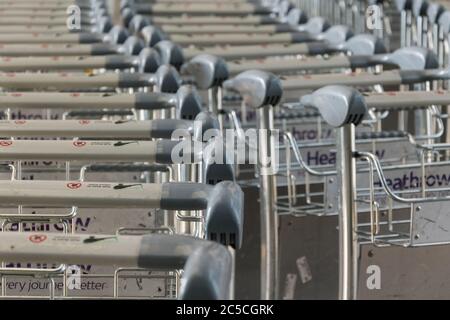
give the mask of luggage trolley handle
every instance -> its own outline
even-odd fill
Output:
[[[113,26],[107,34],[99,33],[90,33],[86,32],[80,33],[53,33],[55,34],[47,33],[23,34],[0,34],[0,42],[11,44],[38,44],[42,43],[51,44],[85,44],[102,43],[102,42],[114,44],[123,44],[129,36],[128,31],[124,28],[120,26]]]
[[[243,222],[243,194],[241,188],[233,181],[223,181],[213,186],[199,183],[169,183],[157,184],[135,183],[115,183],[68,181],[17,181],[0,182],[1,195],[4,205],[40,205],[65,206],[70,205],[78,207],[99,208],[106,207],[131,208],[156,208],[173,211],[186,211],[205,210],[205,229],[208,233],[206,238],[239,248],[242,242]]]
[[[164,165],[139,165],[105,164],[94,164],[84,167],[88,170],[94,172],[118,172],[139,171],[160,172],[164,172],[169,173],[172,171],[170,166]]]
[[[104,141],[100,140],[42,140],[38,141],[30,140],[3,140],[3,143],[9,146],[2,153],[2,161],[17,160],[15,161],[34,160],[84,161],[107,162],[148,162],[162,164],[176,164],[181,163],[185,164],[200,163],[203,157],[203,144],[195,146],[192,141],[181,141],[162,139],[151,141],[122,140],[116,141],[108,140]],[[42,151],[47,148],[46,152]]]
[[[66,56],[38,57],[21,57],[4,59],[4,61],[0,61],[0,69],[4,72],[48,71],[68,71],[70,70],[77,71],[103,69],[112,70],[120,70],[133,69],[140,72],[147,73],[154,73],[161,66],[160,59],[158,52],[149,48],[145,48],[140,51],[139,55],[125,55],[121,54],[101,56],[97,55],[93,56],[80,56],[70,57]]]
[[[316,57],[306,58],[300,61],[296,60],[283,60],[279,61],[275,58],[267,58],[264,60],[251,60],[245,61],[239,60],[229,62],[228,66],[231,74],[236,74],[244,70],[255,68],[259,68],[263,70],[279,73],[296,71],[297,72],[306,71],[313,72],[311,71],[327,70],[339,68],[367,68],[381,65],[396,66],[402,69],[410,68],[413,64],[414,68],[421,69],[425,62],[432,61],[432,59],[425,59],[429,55],[433,54],[424,48],[413,47],[399,49],[392,53],[377,54],[369,55],[360,55],[355,49],[356,54],[348,56],[339,56],[333,57],[323,60],[317,59]],[[427,63],[427,67],[437,67],[437,64]],[[413,63],[411,57],[414,57],[418,63]],[[377,51],[384,51],[379,49]]]
[[[134,36],[131,36],[121,45],[106,43],[82,44],[5,44],[0,49],[0,55],[6,57],[26,57],[33,56],[37,57],[60,56],[91,56],[121,54],[137,55],[142,51],[143,45],[141,41]]]
[[[39,89],[44,90],[52,89],[53,90],[80,89],[105,88],[146,88],[154,86],[165,92],[176,92],[180,85],[181,81],[176,70],[169,66],[164,65],[159,67],[156,73],[127,73],[123,72],[117,73],[108,73],[92,75],[88,75],[73,73],[50,73],[38,74],[28,73],[24,74],[18,73],[0,73],[0,87],[5,89],[22,90],[35,90]]]
[[[51,88],[57,90],[72,89],[76,88],[81,89],[87,89],[108,87],[109,88],[138,88],[151,86],[153,82],[153,74],[143,74],[135,73],[131,74],[125,73],[109,73],[93,75],[90,76],[81,74],[56,73],[36,74],[29,73],[25,74],[17,73],[2,73],[0,76],[0,87],[7,89],[30,89],[34,90]]]
[[[339,83],[346,85],[371,86],[379,84],[388,85],[415,84],[430,81],[445,81],[450,79],[450,69],[430,69],[426,70],[398,70],[386,71],[378,75],[365,73],[354,74],[306,75],[301,77],[297,76],[296,77],[288,76],[282,78],[283,86],[284,90],[315,90],[322,87]]]
[[[87,140],[42,140],[38,141],[22,140],[2,140],[6,147],[1,157],[4,161],[15,160],[19,161],[26,160],[88,161],[93,162],[148,162],[152,164],[168,165],[181,164],[202,164],[201,178],[205,183],[212,184],[222,181],[235,181],[233,165],[229,158],[228,152],[222,152],[222,159],[218,158],[220,154],[214,155],[217,150],[227,151],[223,141],[220,135],[206,142],[199,141],[191,138],[190,132],[182,129],[183,135],[188,135],[189,139],[183,140],[173,140],[163,139],[151,141],[121,140],[117,141]]]
[[[330,54],[338,52],[348,52],[355,55],[360,55],[369,56],[386,52],[386,48],[380,39],[370,34],[360,34],[352,37],[343,43],[339,43],[336,38],[333,45],[327,42],[313,42],[285,45],[287,44],[256,45],[216,47],[207,48],[209,53],[223,58],[229,60],[241,59],[244,57],[248,59],[254,59],[280,55],[319,55]],[[158,43],[155,47],[157,49],[164,47],[165,55],[161,55],[163,62],[174,61],[180,65],[180,60],[193,58],[205,51],[197,48],[186,48],[182,49],[169,40],[165,40]]]
[[[213,13],[219,15],[234,15],[245,16],[251,14],[269,14],[273,13],[275,9],[279,9],[279,5],[275,5],[275,7],[267,7],[260,4],[254,4],[242,2],[243,3],[195,3],[191,4],[187,3],[157,3],[155,4],[143,3],[133,6],[137,13],[159,15],[180,14],[203,15]],[[121,8],[124,9],[131,5],[125,5]]]
[[[104,117],[104,116],[111,117],[118,116],[122,117],[131,116],[137,117],[136,116],[132,111],[126,110],[89,110],[83,111],[79,110],[81,111],[69,111],[64,113],[62,117],[63,120],[66,120],[68,118],[89,118]]]
[[[217,243],[191,237],[176,235],[165,235],[159,234],[138,236],[98,235],[66,235],[47,233],[31,233],[11,232],[2,234],[2,241],[0,245],[0,255],[2,259],[22,261],[26,260],[36,262],[51,262],[69,264],[90,263],[104,265],[116,265],[126,268],[142,268],[148,270],[167,270],[180,269],[184,270],[179,296],[180,299],[229,299],[232,295],[233,268],[234,262],[233,256],[229,249]],[[30,240],[39,236],[42,240],[38,243],[34,243]]]
[[[194,121],[190,120],[173,119],[139,120],[36,120],[19,121],[7,120],[0,121],[0,136],[7,137],[28,137],[37,136],[49,138],[76,138],[80,140],[86,139],[90,140],[111,139],[130,139],[134,140],[165,139],[176,140],[180,138],[185,139],[191,136],[198,141],[208,140],[210,138],[205,134],[209,129],[216,130],[219,135],[217,120],[216,116],[208,112],[201,112],[196,116]]]
[[[197,115],[202,111],[202,102],[197,91],[193,86],[184,85],[178,88],[168,88],[175,93],[152,92],[148,93],[140,92],[134,93],[133,95],[121,93],[73,92],[69,93],[65,92],[5,92],[0,95],[0,104],[5,107],[26,109],[30,108],[32,109],[45,107],[49,109],[59,109],[63,108],[72,111],[66,116],[86,116],[111,115],[116,113],[123,116],[122,112],[129,112],[129,110],[153,110],[168,109],[172,108],[176,109],[177,115],[180,119],[189,120],[194,120]],[[167,83],[166,90],[169,85],[177,82],[175,74],[174,70],[170,67],[168,74],[162,75],[160,81],[151,81],[155,84],[160,83]]]

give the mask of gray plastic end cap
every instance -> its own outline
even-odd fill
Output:
[[[121,52],[122,52],[128,55],[139,55],[140,53],[144,48],[144,44],[142,40],[135,36],[130,36],[121,47]]]
[[[344,46],[346,50],[350,51],[354,55],[370,55],[386,53],[387,51],[385,46],[383,40],[371,34],[359,34],[351,38],[346,42]]]
[[[287,16],[288,14],[294,7],[290,2],[289,0],[282,0],[280,1],[279,2],[277,8],[278,13],[280,18],[283,18]]]
[[[293,8],[287,13],[286,18],[286,23],[287,23],[292,26],[298,26],[296,25],[307,23],[308,19],[306,13],[298,8]]]
[[[433,24],[438,22],[438,20],[443,13],[445,12],[445,9],[441,4],[437,3],[432,3],[428,6],[427,10],[427,14],[429,21]]]
[[[178,45],[168,40],[163,40],[156,44],[154,48],[159,51],[162,61],[162,63],[167,64],[172,64],[175,68],[180,69],[184,62],[183,49]]]
[[[104,16],[99,18],[97,23],[96,24],[98,32],[102,33],[106,33],[110,32],[113,27],[114,26],[111,18],[106,16]]]
[[[160,92],[169,93],[176,93],[180,87],[182,80],[179,74],[175,68],[169,65],[163,65],[159,67],[154,75],[154,80],[155,78],[154,84],[159,88]]]
[[[147,46],[152,47],[156,45],[159,42],[163,40],[167,40],[168,38],[166,34],[160,29],[154,26],[150,25],[148,25],[142,29],[140,33],[145,42]]]
[[[131,34],[137,34],[146,26],[150,25],[150,21],[145,17],[141,15],[135,15],[130,21],[128,25],[128,28]]]
[[[270,105],[273,106],[277,105],[281,100],[283,93],[282,84],[279,78],[270,73],[258,70],[250,70],[244,72],[229,80],[224,82],[224,88],[232,92],[240,94],[247,106],[255,108],[258,108]]]
[[[423,0],[413,0],[412,3],[412,9],[413,15],[417,17],[419,16],[423,16],[427,15],[428,3],[427,1]]]
[[[432,51],[428,49],[420,47],[405,47],[397,50],[390,54],[387,61],[396,65],[402,70],[414,70],[435,69],[439,67],[439,63],[437,55]]]
[[[231,292],[232,288],[231,282],[232,280],[233,260],[230,253],[224,246],[214,245],[199,248],[189,257],[184,267],[184,272],[181,281],[181,287],[178,299],[185,300],[228,300],[232,296]]]
[[[448,11],[446,11],[442,13],[438,19],[438,23],[443,32],[446,33],[450,31],[450,12]]]
[[[318,39],[324,40],[331,44],[332,45],[338,45],[343,43],[350,39],[354,35],[352,31],[348,26],[342,25],[338,25],[330,27],[327,31],[326,31],[318,36]]]
[[[220,86],[229,77],[229,73],[228,68],[226,63],[223,59],[213,55],[207,54],[200,54],[191,59],[188,63],[184,64],[181,69],[181,73],[186,75],[190,75],[194,77],[196,85],[201,89],[209,89],[213,87]]]
[[[187,120],[191,120],[195,119],[202,110],[203,109],[202,100],[195,87],[191,85],[182,85],[178,90],[176,94],[177,98],[177,105],[176,109],[177,111],[177,115],[179,119]]]
[[[193,146],[190,141],[178,141],[165,139],[161,139],[156,141],[157,148],[156,155],[155,159],[158,164],[182,164],[180,163],[188,164],[199,163],[202,158],[202,149],[196,149],[194,144]],[[190,144],[190,148],[188,147]]]
[[[213,136],[217,137],[220,136],[220,125],[216,115],[211,112],[203,111],[196,116],[195,119],[196,123],[201,123],[201,126],[195,125],[193,133],[193,139],[198,141],[207,142],[204,140],[208,140],[208,138]]]
[[[220,134],[220,130],[217,130],[217,134],[208,143],[205,147],[203,156],[204,174],[204,182],[211,185],[214,185],[223,181],[235,181],[235,173],[233,164],[234,156],[234,150],[228,150],[232,153],[229,153],[223,140]]]
[[[306,106],[317,108],[326,122],[336,128],[341,127],[347,124],[351,124],[358,125],[363,119],[367,111],[367,106],[363,95],[357,90],[351,87],[336,85],[330,85],[322,88],[308,95],[302,97],[301,102]]]
[[[208,205],[206,212],[206,217],[205,226],[207,239],[220,242],[221,244],[231,246],[237,249],[241,247],[242,243],[242,239],[244,219],[244,195],[238,184],[230,181],[223,181],[214,186],[214,188],[209,196]]]
[[[122,20],[125,27],[128,27],[132,19],[135,15],[136,14],[131,8],[125,7],[121,12]]]
[[[97,8],[93,8],[90,14],[88,15],[92,18],[97,19],[101,17],[105,17],[110,15],[109,14],[106,8],[103,8],[99,7]]]
[[[404,10],[411,10],[412,8],[412,0],[395,0],[395,5],[397,10],[400,12]]]
[[[103,1],[92,1],[91,4],[91,8],[94,9],[107,9],[107,6],[105,2]]]
[[[324,32],[330,28],[330,24],[329,23],[325,18],[321,17],[311,17],[306,24],[302,25],[301,26],[300,30],[304,31],[314,36],[314,35],[318,35]]]
[[[145,48],[140,52],[139,57],[139,72],[144,73],[152,73],[156,72],[161,65],[161,59],[159,53],[155,50],[151,48]]]
[[[121,0],[120,3],[120,10],[124,10],[125,8],[129,8],[134,6],[135,4],[133,0]]]
[[[110,42],[110,43],[117,44],[123,44],[128,39],[129,35],[128,31],[123,27],[117,25],[113,27],[108,34],[108,38]]]

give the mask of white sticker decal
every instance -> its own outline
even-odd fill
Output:
[[[306,257],[305,256],[298,258],[296,261],[297,266],[300,276],[302,283],[304,284],[312,280],[312,275],[310,267]]]

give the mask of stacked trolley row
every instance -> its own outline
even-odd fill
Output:
[[[4,114],[1,148],[3,196],[1,217],[2,221],[2,269],[2,297],[101,298],[143,298],[228,299],[233,297],[234,275],[234,250],[239,248],[242,240],[243,208],[243,193],[234,181],[234,167],[218,155],[222,147],[220,127],[216,116],[203,110],[201,99],[195,88],[181,79],[175,68],[161,62],[159,53],[118,25],[114,26],[108,15],[107,4],[102,1],[50,1],[43,3],[25,2],[1,3],[1,13],[2,83],[1,104]],[[81,8],[80,30],[66,30],[66,8],[73,5]],[[10,18],[22,23],[7,23]]]
[[[222,114],[221,125],[234,127],[239,133],[243,127],[269,130],[280,129],[283,143],[277,148],[278,137],[274,134],[258,142],[259,159],[256,173],[259,177],[261,216],[261,298],[279,298],[279,287],[285,279],[279,279],[278,230],[278,214],[339,216],[340,277],[339,296],[344,299],[357,298],[359,252],[361,244],[419,246],[448,243],[448,223],[444,210],[448,195],[446,120],[445,107],[448,103],[444,89],[449,76],[445,61],[447,42],[445,4],[428,3],[424,1],[308,1],[300,2],[301,11],[284,3],[270,3],[282,25],[266,26],[268,20],[246,16],[239,28],[225,24],[228,17],[212,19],[201,11],[207,6],[193,3],[187,4],[157,5],[126,2],[122,6],[122,15],[129,30],[144,39],[145,43],[159,51],[163,60],[177,67],[202,89],[208,89],[210,110]],[[192,13],[193,25],[173,26],[168,18],[159,15]],[[399,43],[394,43],[395,38],[390,29],[391,21],[387,13],[394,14],[397,8],[401,17]],[[229,5],[237,12],[246,15],[264,11],[261,7],[250,4]],[[383,28],[370,28],[365,24],[367,7],[377,13]],[[267,161],[278,154],[280,159],[278,175]],[[223,90],[228,93],[236,93],[243,98],[241,107],[233,96],[223,96]],[[217,12],[226,15],[228,5],[216,4]],[[244,170],[240,170],[240,182],[244,183]],[[215,12],[212,5],[206,9],[207,13]],[[235,116],[240,111],[241,121]],[[313,132],[312,137],[302,132]],[[396,46],[402,49],[388,51]]]
[[[58,292],[55,280],[71,281],[72,264],[93,264],[95,270],[81,276],[113,279],[109,295],[102,289],[100,296],[139,296],[231,298],[233,290],[233,248],[238,249],[242,244],[244,212],[241,186],[255,185],[259,187],[261,251],[260,290],[262,299],[280,298],[285,280],[284,297],[292,296],[292,278],[280,279],[279,215],[306,216],[339,216],[339,299],[357,298],[361,244],[370,243],[377,246],[420,246],[449,243],[446,209],[448,198],[448,95],[445,90],[450,75],[447,69],[448,41],[445,2],[399,1],[262,1],[234,0],[223,4],[212,0],[174,1],[122,1],[120,7],[123,26],[112,24],[103,1],[76,1],[81,10],[81,30],[65,33],[61,21],[70,2],[47,0],[44,6],[22,1],[5,4],[0,13],[0,69],[1,103],[7,120],[0,123],[2,158],[5,164],[5,180],[0,184],[4,220],[0,256],[7,258],[2,269],[3,283],[21,276],[45,278],[52,297],[74,297],[66,284]],[[10,261],[55,263],[50,269],[22,268],[6,264]],[[84,234],[82,217],[92,218],[97,228]],[[46,228],[55,224],[60,233],[26,232],[29,228]],[[395,23],[390,14],[400,15],[399,40],[395,36]],[[375,27],[367,25],[366,11],[375,15]],[[38,115],[46,120],[24,120],[17,117]],[[236,143],[248,151],[248,156],[235,149]],[[31,34],[24,20],[33,21]]]

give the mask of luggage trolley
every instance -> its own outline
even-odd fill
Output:
[[[400,190],[395,190],[388,181],[390,172],[384,169],[376,155],[370,152],[360,151],[354,146],[354,136],[353,132],[338,137],[338,145],[345,145],[348,150],[342,150],[338,148],[338,153],[345,154],[340,156],[345,161],[337,161],[338,180],[342,189],[346,183],[349,192],[340,192],[340,223],[347,220],[345,229],[340,225],[341,243],[341,263],[341,270],[346,270],[346,275],[342,273],[342,282],[347,289],[347,297],[354,296],[355,292],[355,272],[357,264],[358,240],[370,241],[378,245],[394,244],[407,246],[430,245],[447,242],[442,232],[437,231],[438,226],[445,228],[445,218],[436,219],[440,212],[437,208],[447,200],[444,187],[433,188],[425,182],[433,170],[439,170],[440,165],[446,166],[446,162],[427,162],[425,153],[432,152],[438,157],[437,151],[444,150],[447,146],[440,144],[423,146],[421,154],[421,161],[415,166],[400,166],[393,170],[416,170],[421,173],[419,178],[422,182],[413,183],[410,188],[406,185]],[[346,120],[348,115],[355,115],[351,119],[358,119],[363,117],[366,111],[366,103],[363,96],[352,89],[333,86],[317,90],[312,96],[304,99],[304,103],[315,105],[327,121],[342,127],[341,131],[353,131],[353,125]],[[371,102],[379,108],[404,108],[413,109],[427,103],[426,98],[418,103],[411,102],[411,98],[399,103],[382,100],[376,101],[376,96]],[[336,104],[331,108],[329,101],[344,93],[348,95],[352,95],[351,104],[347,105],[341,121],[333,115]],[[368,192],[361,191],[360,183],[362,175],[362,171],[357,170],[356,161],[360,159],[368,163],[368,169],[369,178],[364,180],[369,182]],[[370,204],[370,222],[361,226],[358,223],[361,199],[366,196],[365,202]],[[406,218],[393,218],[392,202],[399,202],[410,208]],[[384,203],[378,201],[378,190],[390,199]],[[387,206],[388,217],[382,218],[379,213]],[[377,178],[381,187],[377,187]],[[430,211],[421,211],[424,207]],[[429,92],[430,97],[434,96]]]

